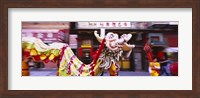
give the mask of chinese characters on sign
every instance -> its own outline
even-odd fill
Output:
[[[23,29],[22,32],[22,37],[34,37],[39,38],[46,43],[59,42],[61,42],[65,40],[65,36],[64,35],[70,31],[66,30],[64,31],[66,32],[59,30],[47,30],[41,29],[43,30],[36,29],[38,30],[32,29]]]
[[[78,28],[131,28],[131,22],[78,22]]]
[[[131,23],[129,22],[97,22],[97,27],[106,27],[104,28],[108,27],[112,27],[110,28],[115,27],[131,27]]]

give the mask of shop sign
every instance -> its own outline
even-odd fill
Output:
[[[131,22],[78,22],[78,27],[76,28],[131,28]]]
[[[129,22],[97,22],[97,27],[101,27],[110,28],[120,28],[127,27],[131,27],[131,23]]]
[[[30,29],[32,30],[28,29],[24,29],[23,31],[22,29],[22,37],[33,37],[40,38],[43,42],[47,43],[58,42],[61,40],[62,42],[63,39],[59,37],[61,36],[59,32],[59,30],[38,30]]]
[[[69,37],[69,46],[73,49],[77,49],[78,44],[77,40],[78,36],[77,34],[70,34]]]
[[[24,33],[23,32],[22,37],[33,37],[40,38],[42,41],[47,42],[45,41],[52,42],[57,42],[58,40],[58,33],[52,33],[52,35],[51,33],[52,37],[49,37],[49,33],[39,33],[36,32],[32,33]]]
[[[69,29],[70,27],[70,22],[22,22],[22,28],[25,29]]]
[[[42,33],[37,33],[37,38],[43,38],[44,36],[44,34]]]

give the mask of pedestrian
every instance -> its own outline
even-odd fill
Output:
[[[165,73],[167,76],[171,76],[170,67],[170,66],[172,63],[172,62],[171,58],[168,58],[166,53],[164,53],[163,57],[162,57],[160,61],[159,59],[160,66],[161,64],[160,76],[163,76]]]

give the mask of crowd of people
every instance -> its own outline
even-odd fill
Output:
[[[159,57],[155,57],[154,55],[153,60],[154,61],[150,62],[149,67],[149,71],[151,76],[178,76],[178,61],[176,58],[175,60],[173,56],[167,56],[167,53],[163,53],[163,55]]]

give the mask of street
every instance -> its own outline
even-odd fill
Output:
[[[56,68],[50,69],[42,68],[44,69],[41,68],[39,69],[30,69],[30,76],[56,76],[56,73],[57,69]],[[139,72],[129,71],[119,71],[119,74],[118,72],[119,76],[149,76],[149,73],[148,72],[144,72],[144,71],[141,72],[137,71]],[[104,75],[105,76],[109,76],[109,72],[105,72]]]

